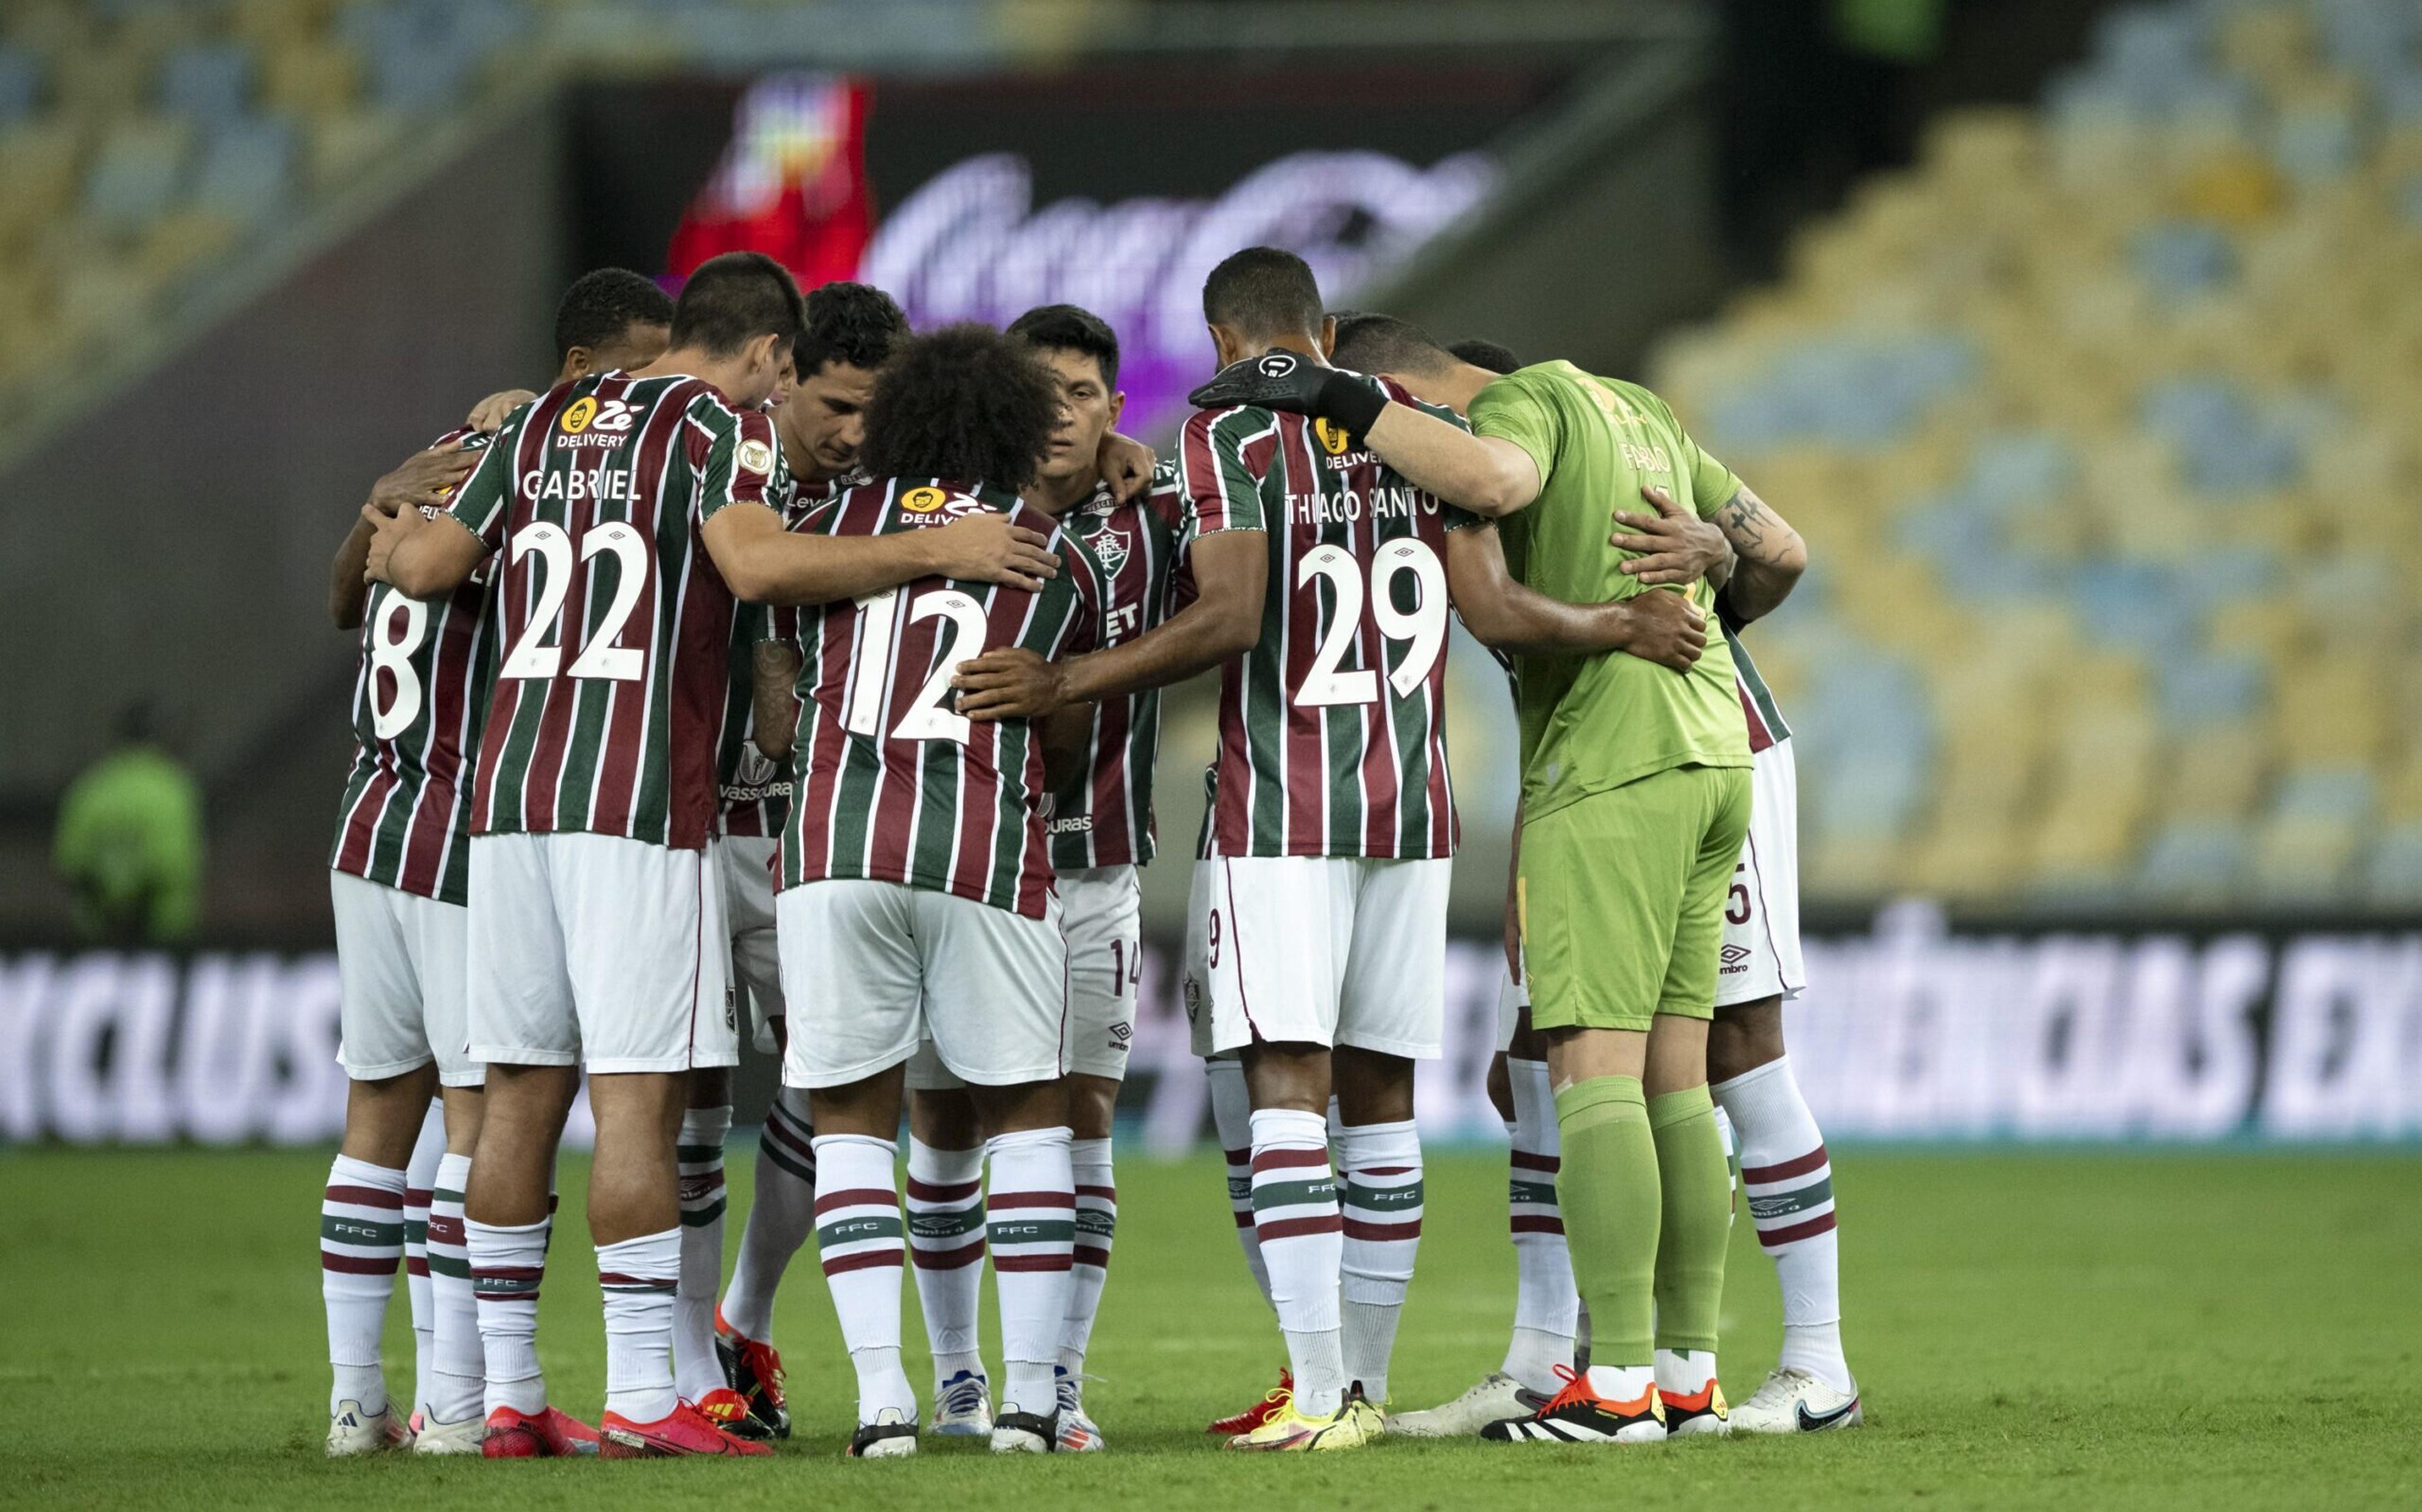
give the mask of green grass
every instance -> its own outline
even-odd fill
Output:
[[[1279,1342],[1237,1260],[1215,1166],[1122,1163],[1123,1224],[1088,1395],[1112,1450],[1085,1459],[994,1461],[974,1444],[933,1449],[905,1463],[847,1464],[838,1457],[851,1396],[826,1295],[810,1256],[794,1270],[778,1320],[800,1431],[773,1462],[489,1464],[393,1457],[330,1464],[320,1454],[324,1386],[314,1218],[324,1154],[0,1152],[0,1505],[583,1507],[644,1496],[649,1506],[803,1506],[824,1498],[971,1509],[1087,1506],[1555,1507],[1580,1497],[1744,1507],[1922,1506],[2422,1506],[2422,1158],[2398,1155],[1848,1154],[1837,1175],[1844,1218],[1847,1334],[1870,1416],[1862,1431],[1805,1441],[1707,1442],[1622,1451],[1386,1442],[1360,1454],[1262,1459],[1220,1455],[1200,1425],[1256,1396],[1279,1364]],[[1474,1153],[1433,1161],[1423,1249],[1395,1365],[1397,1401],[1427,1406],[1498,1363],[1511,1307],[1501,1160]],[[593,1417],[602,1395],[602,1337],[574,1172],[570,1172],[541,1339],[558,1404]],[[1773,1277],[1743,1224],[1736,1235],[1723,1375],[1738,1398],[1768,1367],[1780,1332]],[[389,1334],[399,1390],[410,1372],[401,1295]],[[734,1152],[735,1223],[749,1156]]]

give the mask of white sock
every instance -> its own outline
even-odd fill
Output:
[[[432,1401],[434,1365],[434,1308],[428,1255],[428,1230],[432,1198],[438,1164],[446,1150],[442,1103],[433,1098],[407,1165],[403,1210],[404,1268],[416,1349],[414,1393],[415,1411],[426,1413]]]
[[[596,1247],[607,1347],[606,1411],[635,1424],[653,1423],[670,1414],[679,1403],[672,1363],[674,1305],[682,1270],[683,1227],[677,1227]]]
[[[1739,1139],[1742,1190],[1762,1246],[1773,1261],[1782,1288],[1785,1330],[1781,1366],[1804,1369],[1843,1392],[1853,1385],[1840,1340],[1838,1239],[1830,1164],[1819,1131],[1784,1056],[1711,1088]]]
[[[930,1146],[911,1137],[907,1170],[906,1207],[908,1243],[939,1396],[939,1385],[963,1371],[983,1374],[979,1339],[983,1267],[985,1251],[985,1200],[982,1191],[984,1148],[955,1150]]]
[[[1653,1352],[1653,1374],[1660,1395],[1669,1397],[1693,1397],[1705,1392],[1717,1377],[1717,1355],[1713,1350],[1672,1350],[1659,1348]]]
[[[490,1225],[465,1219],[464,1234],[484,1367],[483,1412],[490,1414],[504,1407],[530,1415],[546,1408],[546,1391],[535,1347],[538,1305],[552,1218],[526,1225]]]
[[[374,1416],[386,1410],[387,1395],[383,1375],[381,1348],[385,1314],[403,1251],[406,1173],[338,1155],[332,1163],[320,1216],[322,1288],[332,1371],[331,1413],[345,1400],[355,1401],[366,1415]]]
[[[1628,1406],[1639,1403],[1652,1392],[1657,1383],[1653,1365],[1620,1366],[1593,1364],[1587,1370],[1586,1377],[1592,1391],[1596,1395],[1612,1402]]]
[[[1057,1407],[1055,1369],[1069,1305],[1076,1204],[1069,1128],[1062,1126],[1001,1134],[988,1141],[984,1154],[991,1163],[992,1178],[987,1199],[990,1245],[1000,1315],[1004,1377],[999,1395],[1000,1409],[1047,1417]]]
[[[1545,1062],[1509,1058],[1507,1064],[1516,1120],[1508,1129],[1513,1143],[1509,1160],[1509,1228],[1518,1265],[1514,1333],[1502,1369],[1532,1391],[1550,1395],[1561,1387],[1553,1369],[1573,1364],[1579,1301],[1556,1188],[1560,1166],[1560,1134]]]
[[[429,1254],[434,1332],[432,1385],[421,1394],[432,1422],[451,1423],[482,1414],[485,1367],[465,1239],[464,1205],[471,1157],[446,1153],[439,1161],[433,1185],[429,1230]]]
[[[1075,1185],[1076,1232],[1069,1304],[1062,1336],[1059,1364],[1071,1379],[1080,1378],[1099,1306],[1114,1240],[1117,1214],[1111,1139],[1075,1140],[1070,1146]]]
[[[753,1200],[746,1220],[732,1275],[721,1305],[723,1323],[746,1337],[766,1344],[772,1341],[771,1320],[774,1298],[790,1261],[814,1232],[814,1159],[806,1089],[784,1087],[768,1110],[760,1141],[752,1185]]]
[[[1346,1381],[1342,1353],[1340,1295],[1343,1238],[1335,1178],[1330,1166],[1326,1119],[1321,1115],[1287,1109],[1262,1109],[1251,1113],[1252,1193],[1257,1234],[1270,1278],[1270,1295],[1291,1354],[1296,1406],[1309,1417],[1329,1416],[1338,1410]]]
[[[1413,1121],[1345,1127],[1342,1141],[1346,1174],[1342,1203],[1343,1231],[1341,1286],[1344,1363],[1347,1380],[1360,1383],[1372,1403],[1387,1400],[1389,1364],[1419,1245],[1423,1208],[1423,1170],[1422,1149]]]
[[[710,1392],[727,1386],[715,1346],[714,1317],[716,1291],[720,1283],[727,1197],[723,1150],[731,1122],[731,1108],[725,1106],[686,1110],[677,1142],[681,1216],[679,1283],[673,1309],[673,1357],[676,1390],[684,1400],[698,1401]]]
[[[1228,1195],[1238,1239],[1249,1271],[1266,1304],[1271,1301],[1270,1278],[1255,1229],[1251,1188],[1251,1108],[1241,1065],[1236,1059],[1225,1058],[1205,1061],[1215,1129],[1225,1160]]]
[[[816,1177],[817,1234],[823,1268],[859,1386],[858,1422],[871,1423],[887,1408],[915,1420],[916,1400],[901,1364],[901,1271],[904,1261],[899,1198],[894,1174],[897,1150],[894,1141],[861,1135],[821,1135],[813,1140]]]

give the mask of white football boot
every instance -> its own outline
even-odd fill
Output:
[[[934,1417],[925,1431],[938,1435],[977,1437],[991,1435],[994,1426],[987,1377],[978,1372],[962,1370],[936,1386]]]
[[[1814,1433],[1858,1426],[1864,1419],[1861,1399],[1855,1381],[1848,1392],[1838,1390],[1806,1370],[1795,1367],[1776,1369],[1767,1377],[1755,1393],[1731,1410],[1731,1430],[1736,1433],[1757,1434]]]
[[[1522,1388],[1515,1377],[1500,1371],[1491,1373],[1454,1399],[1429,1410],[1390,1415],[1386,1420],[1388,1431],[1411,1437],[1427,1438],[1473,1437],[1490,1423],[1528,1414],[1533,1409],[1517,1398]]]
[[[392,1404],[374,1415],[364,1412],[358,1401],[349,1399],[341,1402],[331,1419],[325,1442],[325,1453],[331,1457],[348,1457],[408,1448],[413,1437],[403,1419],[394,1411]]]

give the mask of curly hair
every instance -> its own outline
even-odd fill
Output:
[[[865,415],[864,465],[877,476],[942,478],[967,483],[981,481],[1015,491],[1030,484],[1058,414],[1058,395],[1047,372],[1026,344],[981,323],[949,325],[900,344],[878,378]]]
[[[814,377],[828,363],[872,370],[881,367],[900,342],[909,336],[909,325],[898,304],[888,294],[867,284],[833,280],[805,294],[806,325],[794,346],[797,373],[803,379]]]

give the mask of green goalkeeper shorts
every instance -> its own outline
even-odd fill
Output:
[[[1572,1027],[1646,1031],[1657,1014],[1711,1018],[1726,898],[1746,834],[1752,801],[1752,770],[1685,764],[1581,799],[1522,825],[1518,896],[1533,1023],[1540,1030]]]

